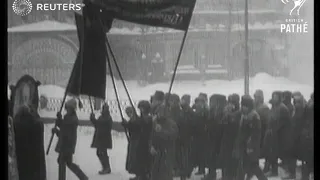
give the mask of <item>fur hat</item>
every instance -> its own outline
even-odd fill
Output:
[[[181,99],[182,100],[183,99],[185,101],[190,103],[191,101],[191,96],[187,94],[186,94],[182,96]]]
[[[73,98],[69,100],[65,103],[65,107],[67,108],[70,108],[76,110],[77,106],[77,102],[76,99]]]
[[[272,96],[270,100],[269,101],[270,104],[272,104],[272,100],[273,96],[278,96],[279,98],[279,100],[281,103],[282,93],[281,91],[274,91],[272,94]]]
[[[241,106],[244,106],[250,108],[248,109],[253,109],[254,105],[254,101],[250,95],[243,95],[241,99]]]
[[[291,101],[292,97],[292,92],[288,91],[284,91],[283,93],[282,91],[282,97],[283,101]]]
[[[176,94],[171,94],[169,99],[176,102],[180,102],[180,97]]]
[[[204,99],[206,102],[208,99],[208,95],[205,93],[201,93],[197,96],[200,98]]]
[[[235,94],[231,94],[228,98],[228,101],[233,104],[239,104],[240,102],[240,96],[239,95],[234,93]]]
[[[261,89],[257,89],[254,94],[254,97],[257,97],[264,98],[264,94],[262,90]]]
[[[138,103],[138,107],[139,109],[143,109],[147,112],[150,112],[151,108],[151,106],[149,102],[145,100],[143,100]]]
[[[156,91],[153,97],[153,100],[164,101],[165,95],[163,91]]]

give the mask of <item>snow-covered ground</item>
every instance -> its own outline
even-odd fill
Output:
[[[127,141],[125,136],[123,133],[113,132],[113,149],[109,151],[109,154],[111,162],[112,174],[102,176],[97,173],[101,169],[100,164],[96,155],[95,149],[90,148],[92,140],[93,134],[93,127],[78,127],[78,138],[75,155],[74,156],[74,162],[79,165],[82,170],[87,174],[90,180],[129,180],[127,179],[133,175],[128,174],[125,169],[126,156],[127,152]],[[47,172],[47,180],[54,180],[58,179],[58,169],[57,160],[58,154],[54,150],[56,144],[57,138],[55,137],[49,154],[46,158]],[[51,134],[51,128],[54,126],[46,123],[45,128],[45,147],[47,147]],[[67,173],[67,180],[77,180],[76,176],[68,170]],[[202,177],[193,175],[190,180],[200,180]],[[269,180],[280,180],[279,176],[274,178],[269,178]],[[221,177],[221,171],[218,170],[218,176]],[[259,163],[263,168],[263,160]],[[283,176],[283,171],[280,170],[280,175]],[[176,180],[179,178],[174,178]]]
[[[208,80],[205,85],[200,81],[175,81],[173,86],[172,93],[175,93],[181,96],[185,94],[190,94],[194,99],[201,92],[207,93],[209,96],[216,93],[227,95],[234,93],[238,93],[240,95],[244,95],[244,83],[243,79],[230,81],[226,80]],[[273,91],[278,90],[285,91],[283,90],[300,91],[308,100],[314,89],[312,86],[291,81],[283,77],[273,77],[264,73],[260,73],[250,79],[250,93],[252,96],[257,89],[263,89],[266,103],[270,99]],[[169,82],[165,83],[150,84],[145,87],[139,87],[136,81],[125,81],[132,99],[136,101],[143,100],[149,100],[151,95],[153,95],[156,90],[160,90],[167,92],[169,88]],[[44,95],[49,98],[53,98],[62,99],[64,94],[65,89],[54,85],[44,85],[39,87],[39,95]],[[115,100],[115,94],[112,85],[110,75],[107,78],[107,85],[106,94],[107,100]],[[123,100],[129,100],[120,81],[116,81],[118,87],[120,99]],[[45,111],[41,110],[39,114],[43,117],[55,117],[56,112],[50,111]],[[89,112],[78,111],[78,115],[80,119],[89,119]],[[113,115],[115,121],[120,121],[119,112]]]

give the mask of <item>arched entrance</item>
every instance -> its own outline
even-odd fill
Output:
[[[58,37],[39,37],[37,38],[33,38],[25,41],[14,50],[11,63],[9,65],[8,70],[9,82],[14,82],[18,80],[22,75],[26,74],[30,75],[41,82],[43,84],[52,84],[56,85],[65,86],[70,75],[72,67],[75,61],[77,51],[73,44],[62,39]]]

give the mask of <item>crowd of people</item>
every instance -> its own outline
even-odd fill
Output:
[[[203,180],[213,180],[217,178],[217,169],[222,169],[222,180],[230,180],[251,179],[254,175],[260,180],[265,180],[270,176],[278,176],[278,167],[282,167],[287,173],[286,179],[295,179],[297,160],[302,161],[302,179],[306,180],[313,171],[313,157],[314,95],[307,101],[300,92],[278,91],[273,92],[270,102],[271,108],[264,102],[263,90],[257,90],[253,98],[247,94],[241,97],[236,94],[232,94],[227,97],[220,94],[213,94],[209,99],[206,93],[200,93],[191,106],[191,95],[184,95],[180,98],[177,94],[166,94],[161,91],[156,91],[149,101],[143,100],[138,103],[139,113],[132,107],[127,107],[126,112],[129,119],[123,119],[122,124],[128,135],[128,152],[125,167],[128,172],[135,175],[131,180],[171,180],[175,177],[185,180],[190,177],[194,169],[198,169],[197,175],[203,175]],[[43,124],[33,106],[22,106],[14,118],[16,151],[19,174],[20,179],[46,180],[46,174],[43,139]],[[80,180],[85,180],[89,179],[79,166],[73,162],[77,139],[78,118],[76,113],[77,103],[76,99],[70,99],[65,103],[66,114],[63,116],[58,112],[56,124],[52,131],[59,138],[55,149],[58,154],[59,180],[66,180],[66,166],[75,173]],[[97,149],[97,155],[103,168],[98,174],[111,174],[111,169],[108,152],[112,147],[112,137],[111,133],[113,121],[110,115],[109,108],[106,103],[102,109],[101,115],[96,119],[95,115],[91,114],[90,119],[95,129],[91,147]],[[263,170],[259,166],[259,159],[265,159],[265,164]],[[35,165],[30,165],[30,161],[34,161]]]
[[[190,177],[194,169],[198,168],[197,175],[204,175],[203,180],[212,180],[217,178],[217,169],[222,169],[222,179],[227,180],[251,179],[254,175],[260,180],[264,180],[272,176],[278,176],[278,167],[282,167],[287,173],[286,179],[295,179],[297,159],[302,161],[302,179],[307,179],[313,170],[313,93],[307,102],[300,92],[278,91],[273,92],[270,102],[271,108],[264,102],[263,90],[257,90],[253,98],[247,94],[241,97],[236,94],[232,94],[227,97],[220,94],[214,94],[208,99],[206,94],[200,93],[191,107],[191,95],[184,95],[180,98],[177,94],[166,94],[157,90],[150,101],[142,101],[137,105],[141,113],[140,117],[133,108],[127,107],[126,112],[130,118],[128,121],[124,120],[122,124],[129,132],[129,141],[126,168],[129,173],[137,175],[131,179],[144,180],[171,180],[175,177],[179,177],[184,180]],[[259,159],[265,159],[264,169],[259,168]],[[280,158],[282,163],[277,163]],[[205,168],[209,169],[207,174]]]

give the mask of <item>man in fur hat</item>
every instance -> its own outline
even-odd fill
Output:
[[[282,95],[282,91],[276,91],[272,93],[272,98],[270,102],[272,106],[270,113],[270,121],[267,128],[265,136],[264,145],[266,153],[266,158],[270,160],[271,172],[266,173],[270,176],[278,176],[278,162],[277,162],[279,157],[285,157],[284,153],[286,148],[290,147],[290,144],[288,144],[286,135],[288,135],[288,128],[290,128],[287,123],[290,123],[290,117],[291,119],[290,113],[287,107],[283,104],[281,99]]]
[[[113,121],[111,115],[110,116],[109,106],[105,103],[102,108],[101,116],[97,119],[95,117],[94,113],[91,114],[90,119],[90,120],[94,126],[95,130],[93,138],[91,147],[97,149],[96,153],[102,166],[102,170],[98,172],[100,173],[98,174],[109,174],[111,173],[111,169],[110,164],[108,153],[108,149],[112,149],[112,133],[111,135]]]
[[[178,134],[178,128],[175,122],[169,117],[165,116],[167,110],[165,105],[161,104],[158,108],[153,118],[154,124],[152,138],[152,145],[151,152],[153,156],[153,163],[151,173],[151,180],[173,180],[173,176],[174,160],[172,154],[174,153],[173,148],[174,150],[174,142],[176,141]]]
[[[206,123],[207,123],[207,132],[206,130],[207,139],[206,143],[208,146],[206,149],[206,160],[207,158],[206,164],[209,169],[209,173],[202,179],[212,179],[216,178],[216,169],[221,168],[221,167],[218,161],[221,144],[223,133],[223,128],[222,130],[223,125],[222,122],[223,114],[223,110],[226,104],[226,96],[218,94],[213,94],[210,98],[209,104],[210,106],[208,119]]]
[[[73,162],[73,155],[75,152],[77,138],[78,118],[76,113],[77,103],[76,99],[70,99],[65,103],[65,107],[66,113],[62,120],[62,115],[58,112],[57,117],[56,124],[58,128],[52,128],[53,133],[57,135],[59,139],[55,150],[59,154],[58,158],[59,170],[59,180],[66,180],[66,166],[81,180],[88,180],[88,178],[80,168],[80,167]]]
[[[237,144],[237,150],[236,154],[238,154],[241,162],[243,159],[243,172],[238,172],[238,177],[235,179],[244,179],[244,174],[251,174],[255,175],[260,180],[267,180],[259,166],[260,149],[261,131],[261,123],[260,118],[258,114],[254,109],[254,100],[248,95],[243,95],[241,101],[241,110],[242,114],[239,126],[239,134]],[[247,179],[250,179],[250,176],[247,176]],[[238,169],[242,169],[240,166]],[[239,163],[241,167],[241,165],[242,163]]]
[[[258,89],[254,94],[254,103],[255,109],[259,115],[260,116],[261,124],[261,144],[260,146],[262,150],[261,155],[264,158],[263,144],[266,130],[268,124],[270,120],[270,110],[268,106],[264,103],[264,95],[262,90]],[[269,170],[269,161],[266,157],[265,161],[265,165],[264,172],[268,172]]]
[[[193,110],[195,114],[196,123],[195,130],[194,142],[192,145],[192,155],[195,159],[193,160],[194,164],[195,162],[194,167],[196,166],[200,168],[196,174],[197,175],[201,175],[205,173],[205,160],[206,162],[205,150],[207,139],[206,141],[207,136],[206,129],[206,123],[208,116],[208,111],[205,104],[205,100],[198,97],[198,98],[195,99],[195,103],[193,106]]]
[[[181,107],[183,124],[185,125],[183,129],[183,132],[179,133],[183,136],[184,141],[185,155],[186,153],[184,160],[185,165],[184,174],[188,177],[190,177],[193,170],[193,166],[191,148],[192,142],[194,141],[194,137],[195,133],[193,128],[196,124],[196,123],[193,110],[190,106],[191,100],[191,96],[189,95],[183,95],[180,103]]]
[[[233,94],[228,97],[228,103],[224,109],[223,120],[222,118],[223,128],[223,134],[221,142],[221,147],[219,155],[220,161],[222,167],[223,173],[223,177],[227,179],[235,179],[236,177],[237,165],[237,159],[236,159],[232,157],[233,147],[235,143],[236,138],[238,129],[238,125],[240,121],[241,116],[240,107],[240,98],[238,94]]]
[[[157,113],[157,109],[163,104],[165,100],[165,96],[164,92],[160,91],[156,91],[154,95],[152,97],[151,109],[151,113],[152,115]]]

